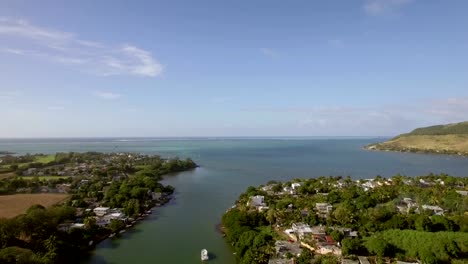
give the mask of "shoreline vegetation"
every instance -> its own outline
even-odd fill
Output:
[[[440,154],[464,156],[468,156],[468,122],[467,122],[453,124],[432,126],[423,128],[418,128],[409,133],[400,135],[385,142],[371,144],[363,148],[367,150],[382,151],[409,152],[414,153]]]
[[[164,175],[195,169],[198,165],[190,159],[183,160],[178,158],[164,159],[159,156],[133,153],[102,153],[94,152],[78,153],[70,152],[51,155],[40,154],[17,156],[8,154],[0,156],[0,201],[8,201],[7,206],[23,205],[23,209],[5,210],[5,215],[0,215],[0,263],[75,263],[83,259],[84,253],[89,253],[95,245],[105,239],[116,237],[151,213],[154,207],[159,207],[170,201],[174,188],[160,183]],[[32,197],[48,196],[29,207]],[[56,204],[51,198],[56,196],[65,199]]]
[[[378,176],[373,179],[353,180],[349,177],[325,177],[306,179],[298,179],[285,183],[273,181],[258,187],[249,187],[227,211],[222,217],[222,232],[235,251],[238,263],[274,263],[278,264],[333,263],[393,263],[400,261],[415,263],[468,263],[468,178],[431,174],[426,176],[412,177],[397,175],[388,179]]]

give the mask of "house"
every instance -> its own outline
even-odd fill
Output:
[[[291,187],[293,190],[297,190],[301,185],[300,183],[293,183],[292,182]]]
[[[370,179],[366,180],[366,182],[362,183],[361,186],[365,191],[367,191],[371,189],[375,188],[380,185],[379,184],[375,182],[374,181],[373,179]]]
[[[110,218],[99,217],[95,217],[96,221],[96,225],[98,225],[100,227],[106,227],[110,222]]]
[[[424,210],[428,210],[433,211],[433,214],[438,215],[442,215],[444,214],[444,210],[440,207],[438,206],[422,205],[422,207]]]
[[[327,203],[316,203],[316,210],[317,210],[319,214],[326,214],[330,213],[333,209],[333,206],[331,204]]]
[[[411,208],[415,208],[417,207],[417,203],[416,203],[410,198],[406,198],[408,197],[404,198],[403,199],[400,203],[400,204],[396,206],[397,210],[401,213],[409,213],[409,212]]]
[[[351,228],[339,227],[330,227],[331,229],[339,231],[346,237],[349,238],[357,237],[358,236],[358,232],[357,231],[353,231]]]
[[[333,254],[339,256],[343,255],[342,254],[342,252],[341,248],[335,245],[320,245],[317,251],[319,251],[317,252],[324,255],[329,254]]]
[[[287,186],[283,188],[284,193],[289,194],[294,194],[294,191],[291,187]]]
[[[288,241],[276,241],[275,243],[275,247],[277,255],[280,256],[284,257],[288,252],[295,256],[299,256],[301,254],[302,250],[299,243],[292,243]]]
[[[456,191],[457,193],[463,196],[467,196],[468,195],[468,191]]]
[[[105,215],[109,212],[110,208],[108,207],[97,207],[93,209],[93,211],[96,215],[101,217]]]
[[[258,195],[257,196],[253,196],[250,198],[250,202],[246,205],[248,205],[256,207],[261,206],[265,206],[266,204],[264,202],[264,196]]]
[[[312,230],[308,224],[302,223],[293,223],[292,226],[292,230],[296,233],[298,234],[299,238],[302,238],[306,236],[306,235],[310,235],[312,234]]]
[[[246,204],[249,206],[255,207],[257,210],[261,212],[262,211],[267,210],[270,208],[265,204],[264,200],[264,196],[257,195],[250,198],[250,201]]]
[[[326,234],[326,230],[324,226],[313,226],[312,228],[311,226],[312,234],[315,236],[325,236]]]

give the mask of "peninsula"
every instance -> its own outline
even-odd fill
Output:
[[[446,154],[468,156],[468,121],[459,123],[418,128],[409,133],[400,135],[386,142],[371,144],[364,148],[370,150],[391,151],[423,153]]]
[[[394,263],[400,261],[415,263],[465,263],[468,259],[468,178],[454,177],[443,174],[431,176],[411,177],[397,175],[389,179],[378,176],[373,179],[353,180],[349,177],[324,177],[290,181],[285,183],[272,181],[263,186],[255,187],[251,186],[223,216],[222,223],[226,238],[234,247],[239,263],[303,264],[318,263]]]

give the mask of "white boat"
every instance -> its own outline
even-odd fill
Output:
[[[201,260],[204,261],[209,260],[208,251],[206,249],[202,249],[201,252]]]

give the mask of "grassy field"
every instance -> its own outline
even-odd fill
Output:
[[[58,203],[65,200],[69,195],[65,194],[49,194],[24,194],[8,195],[0,196],[0,218],[11,218],[23,213],[25,213],[28,208],[33,205],[38,204],[48,207]]]
[[[381,143],[373,145],[375,149],[384,150],[397,150],[403,151],[408,150],[425,152],[444,153],[450,153],[454,154],[459,153],[468,154],[468,135],[457,135],[453,134],[451,135],[408,135],[397,137],[388,141]]]
[[[44,156],[36,157],[35,162],[44,163],[48,163],[55,160],[55,155],[46,155]]]
[[[31,180],[37,178],[40,180],[63,179],[69,178],[71,176],[21,176],[22,179],[27,180]]]

